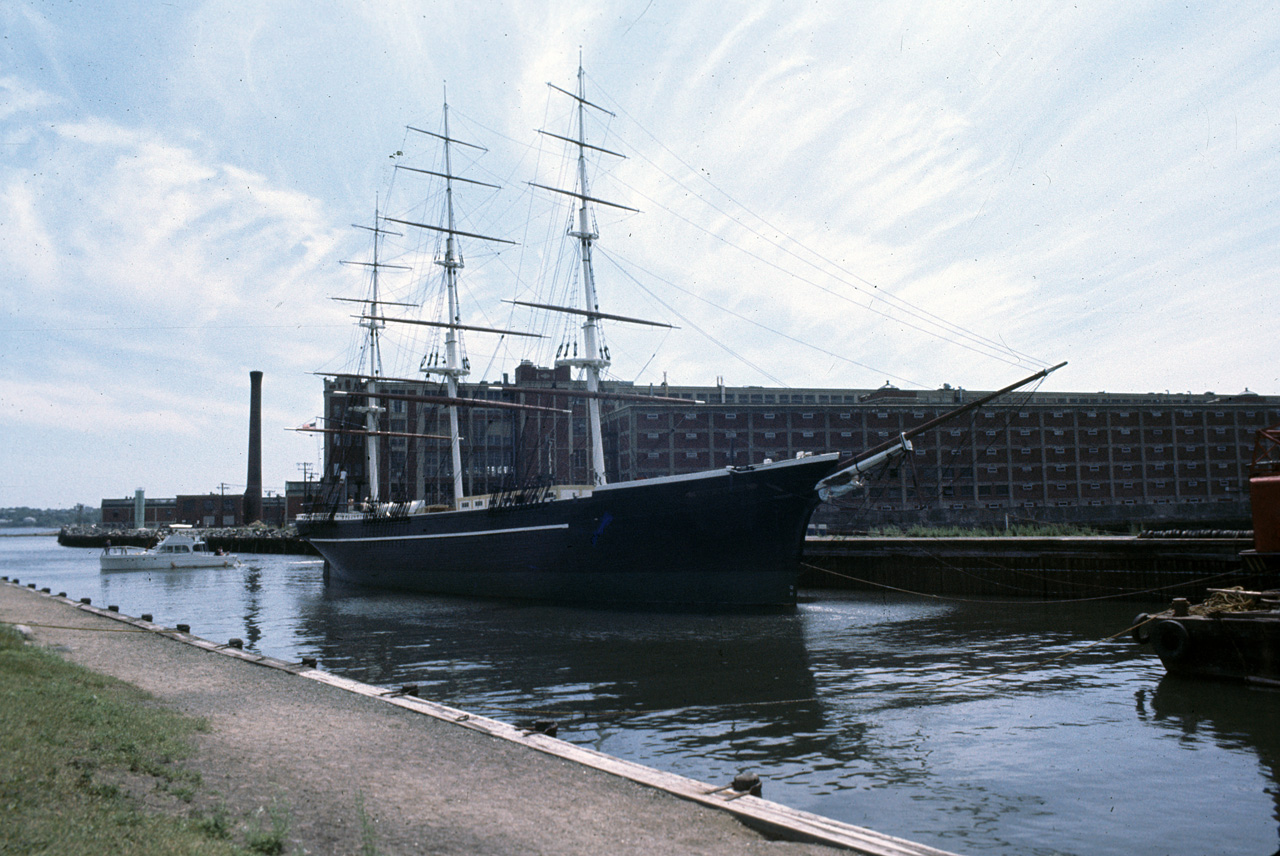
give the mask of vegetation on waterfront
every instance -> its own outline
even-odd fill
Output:
[[[34,527],[54,529],[75,525],[91,525],[101,521],[101,511],[99,507],[79,505],[70,509],[39,509],[27,507],[10,507],[0,508],[0,528],[19,527]]]
[[[232,825],[220,809],[205,815],[191,808],[202,784],[199,775],[181,766],[191,749],[190,736],[207,727],[204,722],[159,708],[141,690],[66,662],[50,652],[31,646],[12,628],[0,626],[0,853],[241,854],[249,852],[234,842]],[[281,840],[271,852],[284,852]]]
[[[1012,523],[1007,527],[917,526],[906,527],[886,526],[873,528],[867,534],[876,537],[949,538],[982,537],[1082,537],[1115,534],[1073,524]]]

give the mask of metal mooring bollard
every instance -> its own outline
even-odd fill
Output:
[[[84,597],[80,599],[80,603],[87,605],[91,605],[91,598]]]
[[[144,613],[139,617],[144,621],[149,622],[153,622],[153,615],[150,613]]]
[[[176,630],[180,632],[186,633],[190,633],[190,625],[188,624],[180,623],[176,625]]]
[[[243,649],[244,644],[242,639],[237,638],[231,638],[228,643],[228,646],[234,648],[239,649]]]
[[[119,605],[108,605],[108,611],[119,613]]]
[[[317,658],[308,656],[301,657],[301,664],[306,667],[315,668],[317,667]]]
[[[733,790],[742,793],[749,793],[750,795],[759,797],[762,793],[762,783],[758,775],[752,772],[745,772],[737,775],[734,779],[732,785]]]

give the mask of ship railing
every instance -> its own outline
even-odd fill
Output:
[[[381,519],[386,520],[404,520],[411,514],[415,513],[415,506],[420,510],[423,505],[421,501],[415,502],[403,502],[366,503],[359,513],[362,519],[369,520]]]
[[[359,520],[364,519],[365,514],[361,512],[335,512],[311,513],[301,513],[297,516],[297,520],[301,522],[319,522],[341,520]]]

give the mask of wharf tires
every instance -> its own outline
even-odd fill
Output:
[[[1155,650],[1162,660],[1168,662],[1177,662],[1187,657],[1191,646],[1190,637],[1186,628],[1182,623],[1172,620],[1160,621],[1151,635]]]
[[[1145,613],[1139,613],[1132,621],[1133,630],[1131,635],[1134,641],[1139,644],[1145,644],[1151,641],[1152,634],[1150,614]]]

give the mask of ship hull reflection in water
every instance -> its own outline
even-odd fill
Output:
[[[288,556],[249,556],[243,568],[181,574],[100,574],[96,551],[57,547],[53,539],[2,538],[0,572],[135,614],[151,613],[163,624],[187,622],[206,639],[244,638],[253,650],[290,660],[316,655],[328,671],[388,687],[417,682],[424,697],[519,724],[555,718],[561,738],[650,766],[723,785],[744,768],[760,773],[767,799],[965,854],[1273,853],[1277,850],[1276,691],[1169,680],[1157,658],[1125,637],[1094,644],[1129,627],[1134,612],[1164,606],[1120,601],[1053,605],[946,602],[895,595],[824,592],[789,615],[650,615],[324,588],[319,565]]]
[[[581,734],[594,734],[596,743],[625,730],[638,719],[654,723],[676,717],[697,731],[729,721],[772,738],[818,726],[814,681],[807,660],[802,623],[795,614],[720,616],[638,613],[451,598],[412,597],[331,586],[304,617],[302,629],[317,640],[317,655],[327,667],[376,685],[417,684],[422,695],[439,700],[466,700],[467,710],[509,721],[553,719]],[[717,743],[723,735],[709,732],[704,740]]]

